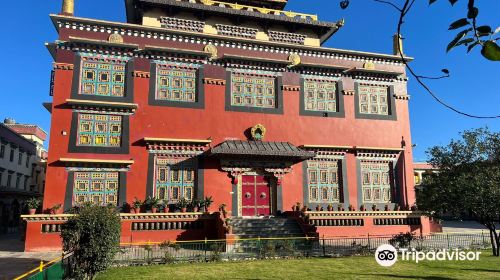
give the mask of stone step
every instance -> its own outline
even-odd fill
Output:
[[[296,221],[290,219],[282,218],[251,219],[245,218],[233,218],[232,222],[233,228],[233,233],[240,238],[272,238],[303,237],[304,234]]]

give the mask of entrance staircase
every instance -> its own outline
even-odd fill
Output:
[[[281,238],[300,237],[304,237],[305,235],[296,221],[292,219],[275,217],[269,218],[232,218],[233,232],[239,239],[256,238]]]

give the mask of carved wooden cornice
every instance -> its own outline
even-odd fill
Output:
[[[142,213],[136,214],[120,213],[121,220],[135,220],[156,221],[160,220],[177,221],[186,221],[197,220],[201,218],[210,219],[212,218],[212,216],[197,212],[190,213]],[[71,217],[77,216],[74,214],[36,214],[34,215],[21,215],[22,219],[29,222],[63,222],[67,221]]]
[[[132,103],[117,102],[99,101],[90,100],[76,99],[66,99],[66,104],[74,109],[93,110],[103,110],[105,111],[116,112],[133,113],[138,108],[138,104]]]
[[[164,138],[160,138],[146,137],[141,140],[145,143],[148,150],[153,153],[160,154],[170,154],[176,157],[195,156],[204,152],[210,144],[212,140],[206,139],[184,139]]]
[[[348,96],[353,96],[355,94],[355,90],[353,89],[351,90],[342,90],[342,94]]]
[[[221,85],[226,85],[226,80],[222,79],[216,79],[208,78],[204,78],[203,80],[204,84]]]
[[[150,72],[140,71],[133,71],[133,76],[139,78],[150,78]]]
[[[336,217],[343,217],[347,218],[354,217],[370,217],[383,218],[387,217],[391,218],[396,217],[419,217],[423,216],[423,213],[419,211],[309,211],[305,213],[310,216],[311,219],[328,219]]]
[[[98,159],[76,158],[61,158],[57,161],[62,165],[71,167],[72,166],[78,166],[105,167],[130,167],[134,162],[134,160],[120,160]]]
[[[355,147],[356,153],[356,157],[363,159],[370,160],[385,160],[390,161],[395,160],[398,156],[405,149],[399,148],[389,148],[369,147]]]
[[[282,88],[282,90],[287,91],[298,91],[296,92],[300,91],[300,86],[288,85],[283,85]]]
[[[408,100],[410,99],[410,95],[394,95],[395,99],[400,100]]]
[[[53,63],[53,69],[56,70],[73,70],[74,68],[74,64],[64,63]]]

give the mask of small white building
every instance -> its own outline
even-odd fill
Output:
[[[41,197],[44,190],[47,153],[43,146],[46,139],[47,133],[36,125],[20,124],[16,123],[13,119],[5,119],[3,123],[0,123],[0,233],[7,233],[16,231],[19,225],[19,215],[23,212],[25,201],[32,197]]]

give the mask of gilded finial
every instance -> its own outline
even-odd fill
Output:
[[[73,16],[74,14],[74,0],[63,0],[62,5],[61,14],[65,15],[69,15]]]
[[[403,39],[400,34],[394,34],[393,39],[393,54],[396,55],[404,54],[403,47]]]

